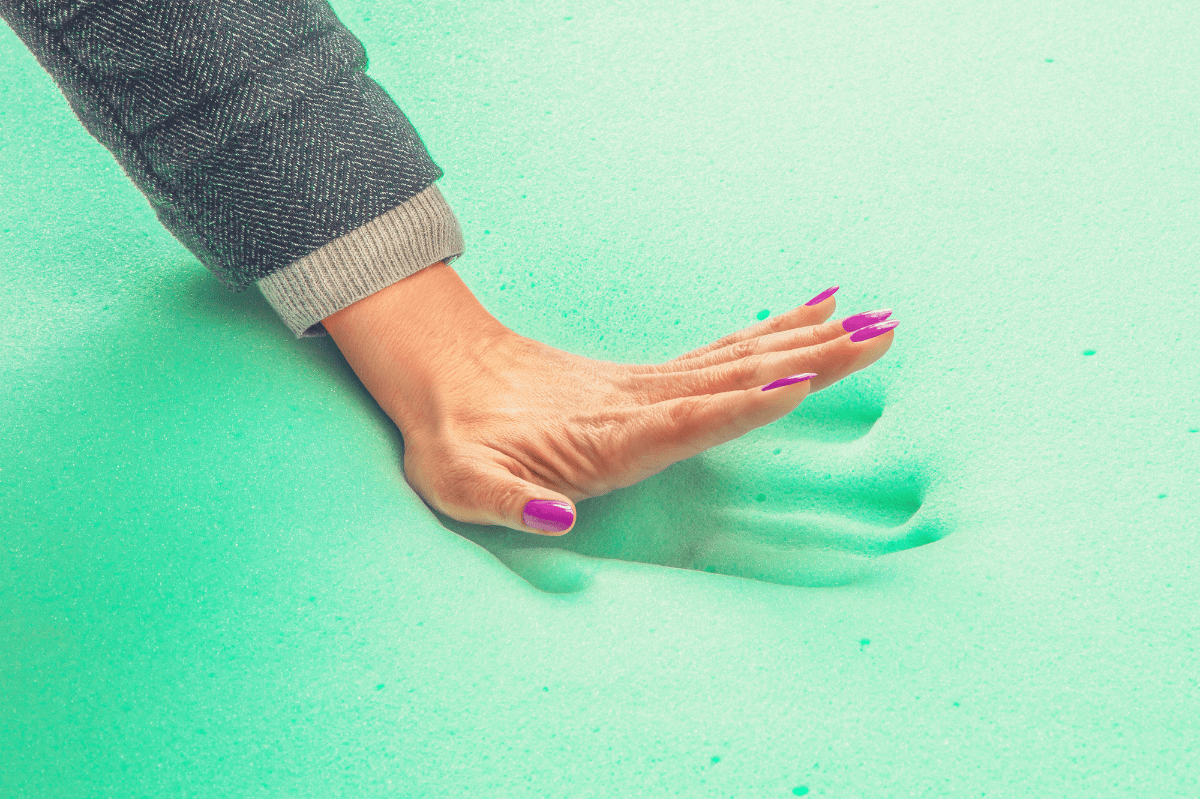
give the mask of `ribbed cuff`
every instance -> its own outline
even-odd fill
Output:
[[[256,281],[263,296],[297,338],[328,335],[320,320],[418,271],[439,261],[449,264],[463,253],[465,248],[461,226],[435,184],[431,185],[408,200],[358,228],[333,240],[290,264]]]

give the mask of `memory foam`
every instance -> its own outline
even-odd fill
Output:
[[[693,796],[1197,795],[1196,529],[1200,448],[1196,121],[1198,9],[993,2],[981,7],[866,2],[838,4],[586,4],[582,6],[334,4],[371,55],[371,73],[406,112],[446,175],[437,184],[463,223],[468,249],[453,266],[494,315],[518,332],[580,355],[632,363],[662,362],[840,284],[838,316],[888,306],[902,324],[885,359],[811,398],[791,415],[625,490],[580,503],[577,528],[560,540],[461,524],[431,511],[403,481],[401,438],[327,339],[296,341],[257,293],[229,294],[172,237],[9,30],[0,30],[0,298],[0,371],[1,609],[0,795]]]

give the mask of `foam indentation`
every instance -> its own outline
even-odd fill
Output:
[[[541,538],[517,530],[464,524],[443,516],[446,525],[493,553],[497,559],[540,590],[551,593],[583,592],[606,561],[634,562],[714,573],[794,586],[832,586],[849,584],[873,572],[872,559],[937,541],[949,531],[922,511],[924,487],[918,475],[895,467],[880,471],[871,465],[861,446],[842,444],[864,437],[882,415],[882,403],[830,394],[815,402],[807,415],[796,412],[755,434],[789,442],[788,450],[803,449],[802,463],[773,445],[770,459],[758,459],[756,446],[748,438],[723,451],[724,458],[703,453],[625,489],[577,503],[579,518],[569,535]]]

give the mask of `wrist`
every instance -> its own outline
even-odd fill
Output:
[[[436,425],[447,409],[441,399],[450,381],[469,380],[469,365],[507,340],[521,338],[487,311],[457,274],[441,260],[324,318],[323,325],[363,384],[405,434],[418,428]]]

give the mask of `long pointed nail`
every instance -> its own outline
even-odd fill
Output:
[[[763,387],[762,391],[765,391],[794,384],[799,382],[806,381],[816,376],[816,373],[806,373],[789,376],[779,379]]]
[[[900,322],[894,320],[862,328],[851,335],[851,342],[861,342],[883,334],[891,330],[897,326]]]
[[[833,286],[817,295],[806,303],[805,306],[812,306],[818,304],[831,296],[839,290],[840,286]]]
[[[843,320],[842,325],[845,331],[852,332],[869,325],[884,321],[891,315],[892,309],[882,309],[854,315]]]

